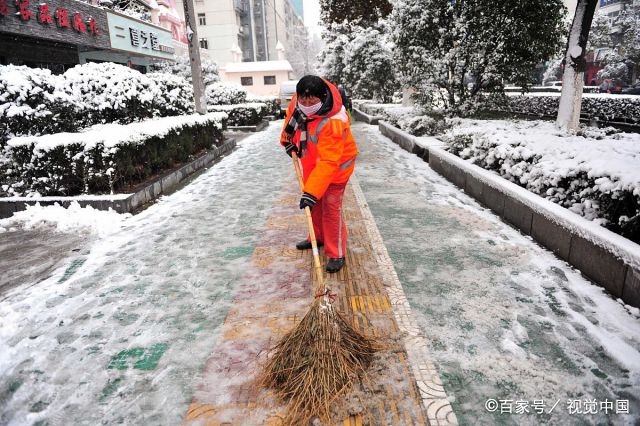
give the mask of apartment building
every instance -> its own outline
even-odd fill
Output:
[[[197,30],[202,56],[221,64],[242,61],[246,62],[279,60],[278,46],[284,47],[285,59],[297,49],[303,48],[306,43],[306,31],[301,17],[297,15],[296,10],[290,0],[194,0]],[[177,0],[177,7],[183,15],[183,0]]]

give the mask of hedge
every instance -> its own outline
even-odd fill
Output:
[[[268,106],[263,103],[244,103],[246,104],[226,105],[208,105],[208,112],[222,112],[227,113],[228,117],[226,122],[227,126],[254,126],[259,124],[269,112]]]
[[[149,177],[190,159],[193,155],[222,143],[225,113],[211,113],[204,115],[194,115],[156,119],[125,125],[116,124],[98,125],[79,133],[62,133],[35,137],[31,136],[14,138],[8,141],[0,153],[0,196],[71,196],[85,194],[99,194],[129,191],[131,187],[144,181]]]

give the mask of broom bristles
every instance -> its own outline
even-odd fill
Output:
[[[315,415],[328,420],[330,415],[330,404],[339,396],[350,389],[357,376],[366,370],[379,346],[373,340],[354,329],[326,299],[323,297],[315,300],[311,308],[296,327],[287,333],[273,349],[259,380],[262,385],[275,390],[277,395],[283,399],[289,401],[288,413],[285,422],[289,424],[302,424],[307,422]]]

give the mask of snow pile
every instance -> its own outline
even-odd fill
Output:
[[[70,204],[69,208],[65,208],[56,203],[52,206],[42,206],[38,203],[34,206],[27,206],[26,210],[16,213],[10,218],[0,220],[0,233],[17,229],[33,230],[38,229],[54,229],[59,232],[77,232],[82,233],[87,232],[101,236],[105,236],[119,230],[126,219],[132,216],[131,214],[119,214],[112,210],[102,211],[95,209],[90,206],[82,207],[75,201]]]
[[[596,222],[636,242],[640,242],[640,134],[611,133],[612,129],[585,129],[582,136],[567,136],[558,130],[552,123],[540,121],[462,120],[459,125],[447,133],[443,139],[447,142],[449,151],[486,169],[492,170],[509,180],[588,219]]]
[[[10,139],[0,152],[0,175],[1,179],[0,195],[11,196],[56,195],[65,196],[83,194],[110,193],[143,181],[148,177],[187,160],[192,155],[222,141],[223,120],[228,116],[223,112],[161,118],[124,125],[115,123],[94,126],[86,131],[77,133],[62,133],[40,136],[24,136]]]

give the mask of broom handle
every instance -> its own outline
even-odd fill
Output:
[[[307,219],[308,228],[311,241],[314,260],[314,266],[318,280],[318,293],[323,292],[324,288],[322,270],[319,257],[319,253],[316,240],[313,223],[311,215],[311,211],[309,207],[305,207],[305,211]],[[298,180],[301,192],[303,191],[304,185],[297,154],[292,151],[292,157]]]

